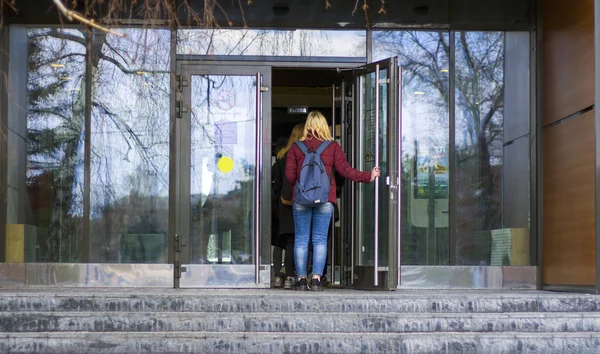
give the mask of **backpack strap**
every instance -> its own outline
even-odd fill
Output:
[[[305,156],[307,155],[309,151],[307,146],[306,145],[303,141],[297,141],[296,144]]]
[[[323,141],[316,150],[316,154],[320,156],[321,153],[330,145],[332,141],[325,140],[327,141]]]
[[[327,140],[322,142],[319,146],[314,152],[319,155],[333,142]],[[300,149],[305,156],[309,153],[309,149],[303,141],[297,141],[296,144]]]

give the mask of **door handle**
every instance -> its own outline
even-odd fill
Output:
[[[260,284],[260,255],[261,221],[261,215],[260,194],[261,190],[260,177],[260,165],[262,143],[261,104],[261,94],[263,91],[261,73],[256,73],[256,113],[256,127],[255,132],[256,136],[255,149],[255,167],[254,171],[255,185],[254,184],[255,191],[254,210],[255,214],[254,227],[255,238],[254,247],[255,283]]]
[[[373,286],[378,287],[379,248],[379,197],[380,199],[379,190],[379,178],[375,178],[375,182],[374,207],[375,205],[374,216],[374,282]],[[375,118],[375,122],[374,126],[375,132],[375,137],[374,141],[375,145],[374,149],[375,154],[374,159],[374,166],[377,166],[380,161],[380,153],[379,149],[380,131],[379,133],[380,126],[379,122],[380,114],[379,109],[380,111],[380,68],[378,63],[375,67]]]

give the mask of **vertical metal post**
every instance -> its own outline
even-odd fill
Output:
[[[174,264],[181,259],[175,259],[175,255],[179,256],[175,248],[176,244],[175,240],[179,238],[180,228],[178,209],[180,205],[180,186],[182,179],[178,176],[181,172],[179,160],[182,152],[178,147],[181,142],[180,132],[177,128],[176,106],[177,102],[177,96],[183,93],[178,92],[177,71],[176,49],[177,43],[177,30],[171,27],[170,36],[170,107],[169,150],[170,154],[169,165],[169,219],[168,230],[169,230],[167,259],[169,263]],[[174,288],[180,288],[180,274],[175,269],[174,278]]]
[[[378,257],[379,241],[379,177],[375,181],[374,202],[375,206],[374,215],[374,286],[378,287],[378,265],[379,261]],[[377,166],[380,160],[379,141],[380,138],[379,129],[380,91],[379,81],[380,73],[380,67],[377,63],[375,73],[375,128],[375,136],[374,142],[375,146],[374,167]]]
[[[86,58],[85,81],[85,88],[84,97],[85,101],[84,134],[84,185],[83,208],[83,228],[82,251],[82,263],[89,263],[90,259],[89,255],[90,247],[90,222],[91,200],[91,183],[90,179],[91,173],[91,135],[92,93],[92,83],[93,79],[92,72],[92,62],[94,34],[93,30],[86,30]]]
[[[361,80],[359,77],[354,80],[353,86],[351,91],[353,100],[351,107],[351,116],[350,114],[351,124],[351,160],[352,166],[358,167],[358,153],[359,143],[358,138],[359,136],[358,105],[360,101],[359,93]],[[351,222],[350,238],[351,244],[351,284],[354,284],[354,275],[358,246],[356,245],[357,239],[357,229],[360,218],[354,218]],[[349,189],[351,192],[351,203],[349,215],[356,215],[358,202],[357,200],[360,195],[356,190],[357,184],[352,181]]]
[[[398,134],[397,139],[398,139],[397,148],[397,165],[398,169],[397,180],[397,258],[397,284],[401,285],[401,280],[402,243],[402,174],[403,170],[402,161],[402,87],[402,68],[398,66],[397,76],[398,74],[398,118],[397,123],[398,125],[397,130]]]
[[[542,112],[542,103],[541,94],[542,80],[541,76],[542,60],[541,54],[542,42],[541,37],[542,33],[541,18],[541,4],[536,0],[530,0],[530,18],[532,24],[530,46],[531,44],[530,73],[530,106],[531,111],[530,118],[530,169],[531,173],[530,180],[530,213],[531,217],[530,226],[532,256],[532,265],[536,266],[536,289],[542,289],[543,285],[542,262],[543,246],[542,242],[543,226],[542,213],[543,207],[542,180],[542,126],[541,122]]]
[[[457,215],[456,211],[457,207],[457,200],[456,179],[457,171],[455,141],[456,137],[455,106],[455,91],[456,59],[455,32],[450,30],[449,37],[449,123],[449,209],[449,265],[456,265],[457,255],[457,248],[456,221]]]
[[[260,284],[260,240],[261,236],[260,189],[260,175],[261,171],[260,166],[262,139],[261,135],[262,131],[261,108],[261,74],[257,72],[256,77],[256,128],[255,132],[256,136],[255,149],[255,196],[254,201],[255,221],[254,229],[255,237],[254,252],[255,274],[255,283]]]
[[[596,262],[595,272],[596,276],[596,284],[595,289],[597,294],[600,293],[600,222],[598,221],[600,217],[600,178],[599,174],[600,170],[600,109],[596,108],[594,113],[595,127],[595,167],[595,220]],[[595,103],[599,105],[600,99],[600,25],[600,0],[594,0],[595,36],[594,40],[595,58],[595,66],[596,68],[594,77],[595,97]],[[542,267],[542,264],[537,265]]]
[[[8,92],[9,84],[7,75],[2,75],[0,79],[0,135],[6,138],[0,139],[0,171],[4,171],[0,175],[0,262],[5,262],[6,240],[6,228],[8,204],[8,196],[7,192],[8,184],[8,176],[6,172],[8,169],[8,123],[9,119],[8,114]],[[9,11],[6,11],[7,4],[1,3],[0,4],[0,18],[2,18],[0,33],[0,48],[2,51],[0,55],[0,69],[2,72],[9,73],[9,60],[11,52],[9,46],[9,32],[7,22]],[[36,260],[38,258],[36,253]]]
[[[335,207],[332,214],[331,227],[331,243],[330,266],[330,277],[329,282],[333,284],[335,281]],[[336,108],[336,86],[332,84],[332,136],[335,142],[336,140],[336,116],[335,112]],[[333,168],[330,178],[335,179]],[[337,199],[337,192],[336,197]]]
[[[338,205],[339,213],[341,222],[340,225],[340,243],[341,241],[340,250],[340,287],[347,287],[346,276],[347,250],[348,240],[346,236],[347,228],[347,220],[351,220],[346,215],[347,207],[348,203],[346,202],[348,193],[344,193],[343,202]],[[345,81],[342,81],[340,87],[340,141],[342,149],[347,152],[347,125],[346,102],[346,88]],[[345,186],[343,190],[347,192],[347,188]]]

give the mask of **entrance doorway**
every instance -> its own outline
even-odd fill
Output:
[[[257,62],[210,62],[201,60],[180,60],[177,65],[178,89],[175,110],[176,118],[173,132],[176,141],[174,159],[176,175],[175,202],[175,240],[173,248],[176,287],[229,287],[258,288],[271,287],[271,170],[273,145],[278,137],[287,136],[295,124],[303,121],[308,111],[318,109],[328,118],[336,139],[342,146],[352,166],[362,170],[370,170],[377,160],[383,176],[371,184],[346,183],[338,202],[341,218],[333,227],[327,271],[330,280],[340,287],[395,289],[399,283],[400,158],[401,148],[399,69],[395,58],[367,65],[329,60],[304,61],[300,64],[263,61]]]

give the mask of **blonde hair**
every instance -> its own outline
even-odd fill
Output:
[[[332,141],[334,140],[329,127],[327,123],[326,119],[323,114],[318,111],[311,111],[308,115],[304,128],[303,137],[299,140],[303,141],[312,136],[313,137],[319,140],[326,141]]]
[[[304,123],[300,123],[295,126],[292,131],[285,147],[280,150],[277,154],[277,159],[282,159],[286,154],[294,143],[298,141],[303,135],[305,129],[304,128],[305,124]]]

